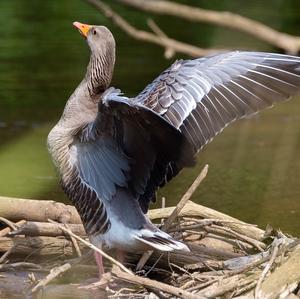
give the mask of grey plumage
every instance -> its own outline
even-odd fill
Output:
[[[49,150],[61,175],[63,188],[78,210],[87,231],[92,241],[99,246],[117,247],[129,250],[146,244],[162,250],[187,249],[183,244],[173,239],[153,226],[145,215],[150,202],[155,196],[155,191],[173,177],[184,167],[193,165],[195,156],[202,147],[233,121],[255,113],[295,94],[300,89],[300,59],[297,57],[275,54],[252,52],[231,52],[193,60],[177,61],[142,91],[137,97],[130,99],[121,95],[119,90],[108,88],[112,77],[115,57],[115,45],[113,37],[106,27],[92,26],[86,36],[91,50],[91,56],[86,76],[70,98],[60,121],[49,134],[48,141]]]

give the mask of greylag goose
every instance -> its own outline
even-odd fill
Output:
[[[153,248],[163,251],[182,250],[189,251],[188,247],[154,226],[146,216],[150,202],[154,200],[156,190],[177,175],[182,168],[194,165],[195,156],[201,148],[233,121],[251,115],[280,101],[288,99],[300,90],[300,61],[299,57],[267,53],[239,51],[229,52],[192,60],[178,60],[161,74],[138,95],[134,98],[125,97],[118,89],[110,87],[115,61],[115,41],[111,32],[105,26],[93,26],[75,22],[74,25],[85,38],[91,51],[89,64],[84,78],[68,100],[61,118],[48,135],[48,147],[54,162],[60,174],[63,190],[72,201],[78,211],[91,242],[99,247],[131,251]],[[97,255],[96,259],[102,273],[103,269],[101,256]]]

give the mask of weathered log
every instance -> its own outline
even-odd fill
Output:
[[[37,257],[52,256],[54,255],[59,256],[69,256],[76,255],[76,251],[73,246],[72,242],[63,237],[60,238],[56,237],[21,237],[17,236],[13,238],[4,237],[0,238],[0,252],[6,252],[12,248],[11,255],[15,255],[28,256],[28,255]],[[81,249],[85,248],[80,244]]]
[[[61,236],[65,236],[65,232],[63,232],[56,224],[48,223],[50,222],[45,222],[27,221],[16,230],[9,234],[12,235],[39,236],[50,236],[54,237]],[[74,233],[77,235],[82,236],[86,236],[86,233],[84,229],[82,224],[68,224],[68,228]]]
[[[23,199],[7,197],[0,197],[0,215],[13,221],[17,221],[22,220],[46,222],[50,219],[56,219],[57,221],[77,224],[82,223],[75,207],[61,203],[46,200],[42,201],[30,199]],[[263,240],[264,231],[254,226],[209,208],[196,204],[191,201],[188,202],[178,215],[181,217],[199,217],[207,219],[216,219],[226,221],[226,226],[239,233],[256,240]],[[168,208],[149,210],[148,216],[152,220],[167,218],[171,215],[175,207],[170,207]]]
[[[5,197],[0,197],[0,216],[4,217],[13,221],[17,221],[22,220],[46,222],[50,219],[62,222],[77,224],[82,223],[75,207],[52,201],[41,201],[28,199],[24,199]],[[195,203],[188,201],[184,208],[183,208],[179,214],[180,217],[199,217],[207,219],[214,219],[226,221],[226,226],[239,233],[257,240],[263,240],[264,231],[254,226],[222,213]],[[169,207],[167,208],[149,210],[148,216],[152,220],[167,218],[171,215],[175,207]]]
[[[0,216],[8,219],[12,221],[17,221],[22,220],[46,222],[50,219],[58,221],[64,223],[81,223],[80,218],[76,210],[73,206],[53,201],[41,201],[37,200],[16,198],[6,197],[0,196]]]

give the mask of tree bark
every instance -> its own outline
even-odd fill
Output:
[[[65,223],[81,223],[81,219],[76,210],[73,206],[53,201],[43,201],[28,199],[13,198],[9,197],[4,197],[0,196],[0,216],[8,219],[15,222],[21,220],[35,221],[46,222],[50,219],[60,222]]]

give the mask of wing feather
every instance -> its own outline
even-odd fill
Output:
[[[232,122],[243,117],[254,114],[263,109],[270,107],[276,102],[282,101],[287,99],[299,91],[300,87],[300,57],[277,54],[256,52],[243,52],[235,51],[193,60],[177,61],[143,90],[133,101],[152,109],[181,131],[191,144],[195,154],[216,135]],[[167,167],[166,177],[172,178],[171,167]],[[181,168],[177,166],[177,170]]]

